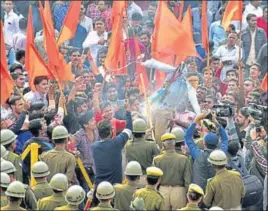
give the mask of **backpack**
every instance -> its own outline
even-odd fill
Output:
[[[263,197],[263,185],[256,175],[248,175],[243,177],[243,181],[246,191],[245,195],[243,199],[242,207],[245,208],[254,205],[258,204]]]

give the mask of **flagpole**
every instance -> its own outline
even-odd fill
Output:
[[[240,19],[240,27],[239,42],[238,63],[239,73],[238,71],[239,77],[239,81],[240,95],[243,100],[243,105],[244,103],[244,75],[242,67],[241,57],[242,41],[242,16]]]
[[[24,97],[22,93],[18,87],[12,79],[14,87],[18,93],[19,95],[26,104],[27,102]]]
[[[150,129],[153,127],[151,115],[151,108],[150,103],[147,96],[145,85],[143,75],[144,74],[140,73],[140,77],[141,81],[144,94],[145,101],[146,111],[146,117],[147,117]],[[156,141],[155,138],[154,132],[152,130],[152,138],[154,141],[154,142]]]

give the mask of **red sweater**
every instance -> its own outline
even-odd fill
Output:
[[[259,17],[258,19],[257,17],[257,25],[258,27],[263,29],[266,33],[266,37],[268,38],[268,31],[267,26],[268,28],[268,23],[265,21],[263,17]]]
[[[126,121],[124,120],[120,120],[113,118],[111,121],[113,133],[113,137],[115,137],[117,133],[121,131],[126,128]],[[103,119],[101,111],[95,111],[94,113],[94,117],[97,124],[98,123],[103,120]]]

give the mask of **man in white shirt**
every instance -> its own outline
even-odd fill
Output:
[[[83,43],[83,48],[90,48],[90,51],[95,63],[97,62],[97,56],[99,49],[103,46],[104,46],[107,41],[107,33],[105,30],[105,20],[102,18],[97,18],[95,21],[95,31],[90,32],[87,37]]]
[[[12,37],[15,33],[19,32],[19,18],[17,14],[13,12],[14,5],[13,1],[5,1],[5,8],[4,25],[4,35],[5,43],[11,46],[12,46]]]
[[[34,84],[36,91],[31,91],[25,94],[24,97],[26,101],[30,103],[39,102],[43,102],[45,105],[45,107],[49,107],[48,106],[47,94],[49,89],[48,78],[45,76],[39,76],[34,79]]]
[[[85,12],[86,10],[84,5],[82,4],[81,3],[80,12],[79,18],[80,24],[80,25],[84,27],[86,30],[88,34],[90,32],[93,31],[93,24],[92,19],[86,16],[85,17]]]
[[[237,65],[239,57],[239,48],[236,44],[238,38],[238,34],[235,32],[230,32],[227,39],[227,44],[225,45],[221,45],[217,50],[215,54],[215,56],[219,57],[224,65],[222,70],[220,78],[222,82],[223,81],[226,79],[226,72],[231,69],[236,65]],[[241,54],[242,56],[242,51]]]
[[[26,44],[26,34],[27,24],[27,20],[25,18],[21,18],[19,21],[19,25],[20,31],[17,33],[13,35],[12,40],[13,45],[12,46],[14,50],[18,50],[22,49],[25,50]]]
[[[141,8],[133,1],[128,1],[128,9],[127,11],[128,15],[128,19],[130,20],[132,19],[132,15],[135,13],[140,13],[142,17],[143,15],[143,13]]]
[[[248,14],[254,14],[258,17],[262,17],[263,15],[263,11],[261,7],[260,6],[262,1],[260,0],[252,0],[248,3],[249,4],[245,6],[245,9],[243,13],[242,24],[242,30],[246,28],[248,25],[247,19],[246,19]]]

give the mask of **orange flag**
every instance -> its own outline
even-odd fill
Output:
[[[208,29],[207,12],[207,3],[209,2],[205,1],[202,1],[201,18],[202,16],[202,31],[201,29],[202,37],[202,45],[206,52],[207,55],[209,48],[208,50],[209,44],[208,33]]]
[[[152,38],[152,57],[160,61],[165,62],[164,59],[171,56],[195,56],[197,55],[195,47],[195,44],[193,40],[193,36],[191,20],[191,12],[189,7],[187,12],[182,22],[180,23],[168,8],[165,1],[159,1],[157,10],[155,18],[155,27],[154,32]]]
[[[139,86],[141,91],[143,91],[142,86],[141,78],[141,74],[143,75],[144,85],[146,90],[148,90],[149,82],[146,69],[145,67],[137,63],[136,64],[136,82],[138,86]],[[139,48],[139,43],[136,37],[134,37],[135,53],[135,57],[137,61],[138,56],[142,55],[141,54],[140,47]]]
[[[60,53],[57,45],[56,42],[54,34],[50,29],[49,24],[47,20],[47,17],[45,16],[43,8],[41,4],[39,8],[40,12],[40,16],[43,24],[43,30],[44,40],[46,40],[46,45],[45,47],[48,58],[48,65],[50,69],[54,73],[56,77],[59,82],[68,81],[72,81],[74,80],[74,76],[71,71],[71,66],[66,63],[63,56]]]
[[[25,68],[28,73],[29,79],[29,85],[33,91],[34,89],[35,91],[34,83],[34,79],[38,76],[47,76],[51,78],[54,78],[49,69],[38,52],[35,46],[34,41],[34,32],[33,25],[32,12],[32,8],[30,5],[28,15],[27,34],[26,46],[25,61]]]
[[[181,22],[182,20],[183,14],[184,4],[184,0],[181,0],[179,3],[179,14],[178,21]]]
[[[54,27],[52,15],[49,1],[45,0],[44,11],[45,16],[48,23],[48,27],[49,26],[51,31],[54,33],[55,31],[54,32]]]
[[[99,71],[97,67],[91,54],[89,50],[87,54],[88,54],[88,60],[90,64],[90,66],[94,75],[98,75],[99,73]]]
[[[57,45],[59,45],[63,43],[68,40],[72,39],[75,35],[78,23],[79,23],[79,17],[81,4],[81,0],[77,1],[72,1],[69,8],[64,20],[63,24],[59,37],[57,41]]]
[[[14,83],[9,73],[8,68],[6,54],[6,50],[5,46],[3,29],[3,25],[2,20],[0,25],[1,35],[1,75],[1,104],[4,105],[12,93],[13,92],[14,84]]]
[[[105,61],[105,65],[106,69],[112,73],[114,75],[118,75],[127,74],[127,68],[123,68],[126,64],[126,59],[124,43],[123,38],[123,32],[122,28],[123,24],[123,13],[126,8],[127,8],[126,3],[126,1],[114,1],[113,3],[112,16],[112,33],[111,40],[107,55]]]
[[[267,72],[261,84],[261,88],[264,92],[268,92],[268,75]]]
[[[240,22],[242,19],[243,1],[239,0],[229,0],[226,6],[224,14],[222,19],[222,23],[221,23],[224,29],[227,30],[231,21],[239,20]]]

